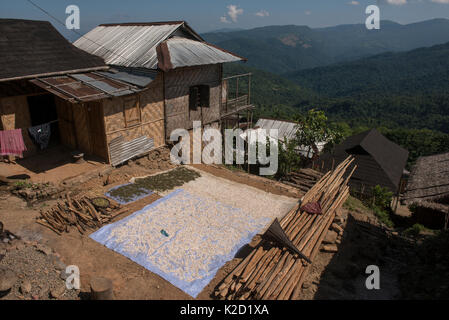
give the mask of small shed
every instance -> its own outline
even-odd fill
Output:
[[[265,129],[268,134],[270,129],[274,129],[278,130],[278,137],[280,141],[285,142],[285,140],[291,140],[295,138],[298,129],[297,126],[297,122],[293,121],[273,119],[267,118],[259,118],[255,125],[255,128]],[[314,152],[312,148],[308,146],[300,146],[297,151],[301,156],[308,158],[313,158]],[[316,142],[316,145],[319,152],[321,152],[326,144],[326,142]]]
[[[418,158],[412,169],[408,183],[402,201],[408,204],[414,205],[415,209],[415,214],[418,222],[422,223],[431,227],[447,228],[448,224],[449,206],[449,153],[433,155]]]
[[[63,36],[59,34],[49,22],[12,19],[0,19],[0,58],[2,65],[0,72],[0,130],[22,129],[23,138],[27,150],[24,154],[25,158],[36,153],[37,148],[27,133],[28,128],[46,123],[51,123],[52,141],[57,143],[69,134],[64,116],[57,111],[57,105],[63,102],[45,90],[29,82],[34,79],[47,76],[60,77],[69,74],[107,70],[108,67],[101,58],[86,53],[70,44]],[[87,135],[89,131],[83,122],[75,120],[74,124],[80,131]]]
[[[22,129],[22,135],[28,151],[23,156],[31,156],[38,150],[26,131],[31,127],[46,125],[50,126],[51,146],[62,144],[90,155],[94,155],[105,161],[115,165],[154,148],[165,144],[164,133],[164,121],[161,77],[155,72],[135,73],[125,69],[121,70],[111,69],[101,57],[87,53],[68,42],[49,22],[11,19],[0,19],[0,57],[4,63],[0,72],[0,130]]]
[[[340,144],[334,147],[332,151],[324,154],[320,157],[318,165],[327,170],[331,169],[336,166],[350,155],[353,155],[355,159],[352,165],[357,165],[357,168],[349,182],[352,189],[357,192],[364,194],[369,194],[372,187],[379,185],[386,188],[395,193],[399,191],[402,176],[408,157],[408,151],[388,139],[375,129],[372,129],[349,137]]]

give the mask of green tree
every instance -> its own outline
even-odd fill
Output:
[[[296,125],[297,130],[295,139],[298,146],[304,146],[308,152],[306,159],[309,159],[310,153],[312,150],[316,158],[319,153],[317,143],[322,142],[326,142],[326,146],[329,148],[340,141],[342,137],[342,133],[338,127],[330,124],[327,117],[323,111],[312,109],[304,116],[301,115],[297,117],[298,124]]]

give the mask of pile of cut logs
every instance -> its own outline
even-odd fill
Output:
[[[40,211],[40,216],[38,217],[36,222],[50,229],[60,235],[64,232],[69,232],[69,226],[75,226],[82,235],[89,229],[95,230],[104,224],[112,221],[115,217],[128,211],[128,209],[111,203],[109,208],[96,208],[90,199],[84,196],[72,199],[67,193],[65,199],[49,209]]]
[[[307,192],[311,188],[322,178],[323,174],[320,172],[312,169],[306,168],[307,169],[302,169],[298,171],[289,173],[287,177],[281,181],[281,182],[299,189],[304,192]]]
[[[309,263],[291,250],[267,239],[263,238],[256,248],[224,279],[215,292],[216,296],[221,299],[238,299],[242,300],[251,299],[270,299],[283,300],[297,298],[308,269]],[[281,219],[280,224],[285,233],[294,245],[312,262],[320,247],[321,243],[333,221],[337,212],[349,195],[348,181],[354,171],[355,167],[345,179],[344,175],[354,158],[349,157],[334,170],[325,174],[305,195],[300,203]],[[304,204],[317,202],[321,204],[322,214],[311,214],[301,209]]]

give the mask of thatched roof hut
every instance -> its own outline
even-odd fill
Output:
[[[407,186],[406,191],[402,200],[407,204],[411,204],[415,207],[414,211],[414,215],[418,222],[436,228],[447,228],[449,215],[449,153],[446,153],[424,157],[420,157],[413,168]]]
[[[434,155],[419,158],[412,170],[403,199],[407,203],[411,203],[423,200],[426,201],[431,201],[449,204],[449,153],[442,154]]]

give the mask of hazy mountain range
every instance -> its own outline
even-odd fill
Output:
[[[324,28],[312,28],[305,26],[290,25],[282,26],[269,26],[247,30],[206,33],[202,35],[207,41],[248,58],[248,65],[274,73],[281,74],[298,70],[323,66],[335,63],[349,61],[390,51],[394,52],[403,51],[449,42],[449,19],[434,19],[421,22],[403,25],[390,21],[381,21],[381,30],[367,30],[364,24],[342,25]]]

